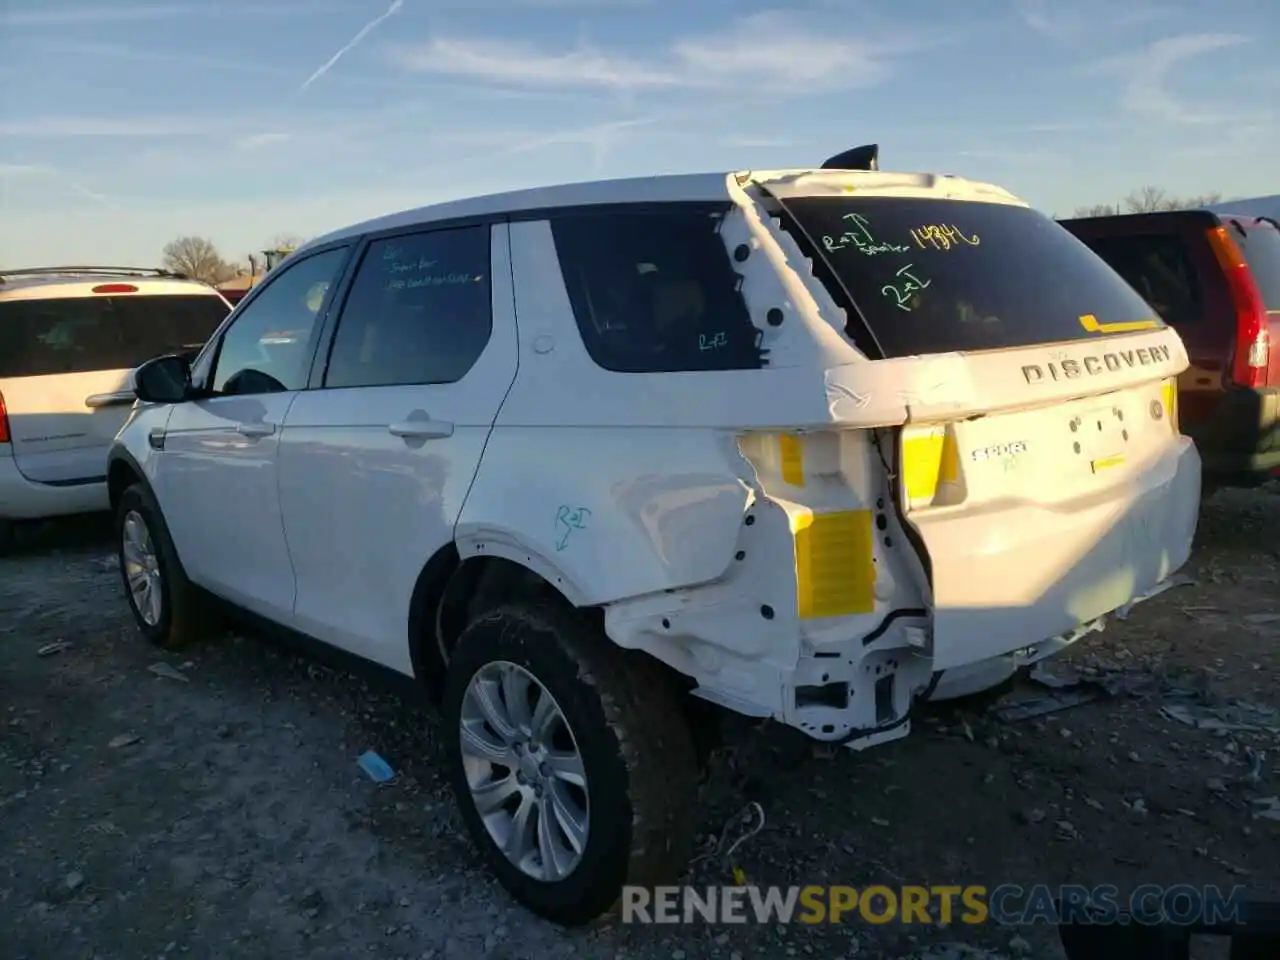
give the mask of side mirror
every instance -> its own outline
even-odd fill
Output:
[[[135,394],[138,400],[148,403],[162,403],[167,404],[183,402],[189,397],[191,390],[191,372],[190,359],[182,355],[166,355],[147,361],[134,371]]]

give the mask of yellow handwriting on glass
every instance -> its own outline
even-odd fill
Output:
[[[924,249],[949,250],[963,245],[976,246],[980,244],[980,237],[976,234],[967,234],[952,224],[925,224],[910,230],[910,235],[919,248]]]

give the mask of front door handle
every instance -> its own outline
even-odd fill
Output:
[[[135,403],[136,394],[131,390],[122,390],[114,392],[91,395],[84,400],[86,406],[93,409],[129,404]]]
[[[249,438],[261,438],[273,435],[276,430],[275,424],[256,422],[254,423],[239,423],[236,427],[237,432],[242,435]]]
[[[455,427],[452,423],[436,420],[411,420],[389,425],[388,430],[392,435],[405,439],[414,439],[419,440],[443,438],[452,436]]]

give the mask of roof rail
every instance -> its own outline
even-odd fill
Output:
[[[92,265],[73,265],[69,266],[35,267],[8,270],[0,269],[0,284],[10,278],[50,275],[97,275],[120,276],[145,276],[170,279],[190,279],[186,274],[161,268],[127,267]]]

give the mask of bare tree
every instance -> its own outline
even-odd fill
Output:
[[[1092,217],[1117,215],[1121,213],[1121,207],[1117,204],[1096,204],[1089,206],[1076,208],[1073,214],[1074,217]]]
[[[268,242],[266,249],[273,250],[292,250],[302,245],[304,238],[297,234],[292,232],[284,231],[273,236]]]
[[[213,243],[207,238],[195,236],[182,236],[165,245],[162,255],[162,263],[166,268],[202,282],[213,284],[223,282],[235,275],[235,268],[222,259]]]
[[[1131,192],[1118,204],[1097,204],[1076,209],[1074,216],[1080,217],[1120,215],[1122,213],[1144,213],[1193,209],[1217,203],[1222,199],[1222,194],[1215,192],[1181,198],[1173,195],[1162,188],[1148,185]]]

